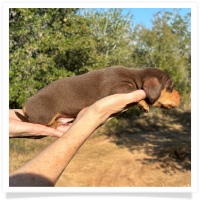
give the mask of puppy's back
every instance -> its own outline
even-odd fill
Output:
[[[24,105],[23,110],[27,117],[29,122],[43,124],[47,125],[52,119],[52,118],[58,114],[62,115],[66,117],[76,117],[76,116],[80,110],[92,104],[98,100],[102,98],[111,94],[112,87],[117,85],[118,79],[123,75],[120,73],[125,73],[123,69],[128,69],[124,67],[109,67],[104,69],[96,70],[92,71],[82,75],[64,78],[53,82],[40,90],[27,101],[26,101]]]

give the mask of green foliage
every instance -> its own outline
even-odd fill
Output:
[[[123,14],[122,9],[89,9],[27,8],[11,8],[9,19],[10,41],[10,78],[10,108],[20,108],[27,98],[28,98],[41,88],[53,81],[65,77],[81,74],[90,70],[97,69],[113,65],[122,65],[134,67],[140,67],[146,65],[158,67],[167,71],[173,79],[176,84],[176,88],[181,91],[182,95],[190,93],[190,73],[191,67],[190,60],[191,56],[190,47],[190,14],[181,17],[178,11],[170,12],[160,12],[155,15],[152,24],[152,28],[148,29],[142,25],[138,25],[133,28],[133,16],[130,14]]]
[[[132,25],[133,17],[130,13],[122,14],[122,9],[116,9],[110,8],[112,9],[90,9],[85,10],[84,15],[91,20],[90,28],[94,37],[96,44],[96,52],[99,57],[103,66],[103,67],[120,64],[127,64],[131,63],[131,50],[133,46],[130,41],[130,37],[132,33]]]
[[[153,25],[151,29],[147,29],[147,28],[141,25],[136,26],[134,30],[134,41],[136,41],[135,48],[133,52],[133,57],[135,66],[139,66],[146,65],[159,68],[164,70],[168,72],[170,76],[174,81],[175,85],[174,85],[181,93],[184,96],[190,92],[191,74],[191,51],[190,14],[186,15],[183,19],[177,11],[173,13],[169,12],[158,12],[154,17],[152,24]]]

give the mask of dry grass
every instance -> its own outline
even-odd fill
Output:
[[[9,171],[12,172],[19,167],[34,157],[43,149],[55,140],[55,138],[47,137],[46,138],[38,139],[37,140],[21,138],[21,139],[16,138],[10,139],[9,150]]]

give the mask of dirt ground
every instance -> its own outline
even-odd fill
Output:
[[[142,118],[137,118],[133,117],[128,120],[121,118],[115,127],[113,123],[105,130],[104,128],[90,138],[81,148],[78,153],[71,162],[58,181],[56,186],[162,186],[177,186],[186,187],[191,185],[191,174],[190,151],[191,147],[190,122],[190,113],[185,112],[180,116],[171,118],[170,116],[158,115],[154,116],[148,115],[148,117]],[[101,132],[105,133],[102,136]]]
[[[61,176],[56,185],[57,187],[64,186],[150,186],[157,186],[166,187],[170,186],[191,187],[191,181],[191,112],[184,112],[174,116],[160,114],[137,117],[130,117],[128,120],[122,117],[118,120],[114,120],[102,127],[91,136],[80,149]],[[10,172],[31,158],[17,154],[10,151]],[[38,141],[33,141],[35,146],[37,142],[38,145],[49,138],[45,138]],[[25,147],[26,149],[32,145],[28,144]],[[35,152],[32,156],[38,153]]]

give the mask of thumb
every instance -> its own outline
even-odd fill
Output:
[[[139,102],[141,100],[146,98],[146,94],[144,90],[136,90],[136,91],[129,93],[124,94],[124,99],[127,105],[128,104],[135,102]]]

